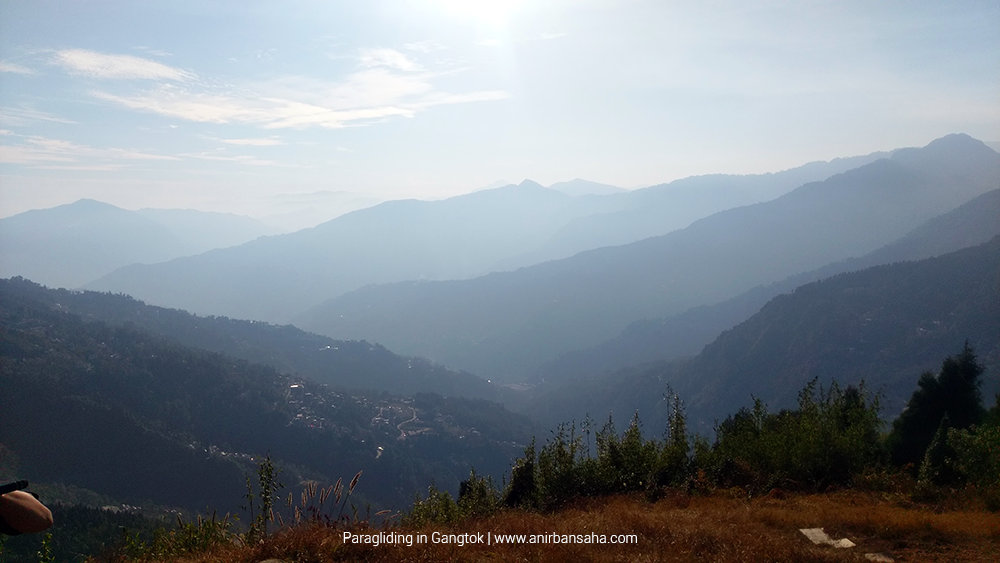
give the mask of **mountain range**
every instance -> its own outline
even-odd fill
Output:
[[[424,356],[441,363],[500,381],[519,381],[567,351],[592,346],[612,338],[635,320],[672,316],[694,306],[718,303],[756,287],[854,256],[862,256],[901,237],[924,222],[1000,186],[1000,155],[968,136],[953,135],[935,141],[923,148],[896,151],[893,155],[821,181],[809,183],[771,201],[727,210],[694,222],[689,227],[622,246],[595,249],[564,259],[468,280],[410,281],[362,288],[318,306],[294,319],[296,326],[333,337],[378,341],[398,353]]]
[[[717,174],[689,177],[667,183],[623,193],[612,193],[604,199],[611,203],[605,211],[572,220],[552,236],[530,251],[498,262],[494,269],[498,271],[511,270],[551,260],[565,258],[586,250],[603,247],[626,244],[686,227],[696,220],[726,209],[772,200],[806,183],[823,180],[835,175],[889,156],[886,151],[865,155],[810,163],[781,172],[751,175],[733,175]]]
[[[383,200],[364,193],[339,190],[323,190],[309,193],[284,193],[261,198],[259,204],[269,210],[268,214],[258,217],[258,221],[286,232],[293,232],[306,228],[310,228],[350,212],[376,205]]]
[[[145,209],[130,211],[90,199],[83,199],[74,203],[43,210],[32,210],[0,220],[0,277],[23,276],[51,286],[75,288],[128,264],[161,262],[218,248],[233,246],[279,231],[250,218],[237,215],[178,209]]]
[[[284,323],[321,302],[368,285],[403,281],[463,279],[571,255],[583,250],[634,241],[678,229],[707,214],[741,204],[764,201],[791,190],[805,181],[819,180],[882,156],[874,155],[812,164],[773,175],[696,177],[634,191],[574,196],[527,180],[518,185],[509,185],[437,201],[392,201],[349,213],[310,229],[159,264],[130,265],[83,286],[88,289],[123,292],[157,305],[179,308],[197,313]],[[614,190],[592,182],[577,180],[552,186],[576,193]]]
[[[843,273],[797,287],[772,299],[747,320],[723,332],[692,359],[656,362],[565,382],[540,386],[522,411],[547,424],[620,413],[626,416],[639,411],[647,431],[658,435],[667,425],[667,411],[663,398],[670,388],[682,398],[694,430],[710,434],[714,423],[759,398],[773,410],[795,407],[798,392],[814,377],[827,389],[834,380],[842,386],[864,384],[870,392],[880,393],[885,417],[892,419],[903,409],[922,372],[938,370],[942,358],[958,353],[968,341],[985,367],[983,396],[989,398],[1000,390],[1000,301],[1000,235],[983,244],[923,260],[899,262]]]
[[[861,257],[834,262],[816,270],[795,275],[775,283],[757,287],[731,299],[712,305],[699,306],[672,317],[660,319],[645,319],[631,323],[615,338],[591,348],[569,352],[540,368],[537,379],[552,382],[596,375],[630,366],[694,355],[724,331],[748,319],[773,297],[793,291],[796,287],[841,273],[889,263],[924,259],[983,243],[1000,234],[1000,188],[979,196],[949,212],[931,219],[898,240]]]
[[[143,506],[236,510],[247,475],[266,453],[279,462],[286,484],[328,483],[363,471],[356,505],[401,508],[432,483],[453,490],[472,467],[499,480],[526,443],[558,423],[615,416],[620,425],[638,411],[646,434],[659,434],[668,423],[664,397],[673,390],[684,400],[691,429],[710,436],[715,422],[760,398],[774,411],[793,406],[799,390],[813,380],[827,390],[834,381],[879,393],[886,417],[898,415],[921,374],[969,342],[985,367],[983,394],[989,398],[1000,386],[1000,154],[964,135],[950,135],[921,148],[820,163],[771,175],[698,177],[626,193],[581,179],[548,189],[529,181],[435,202],[391,201],[291,234],[250,238],[261,225],[238,218],[172,210],[127,211],[89,200],[0,221],[3,268],[32,268],[42,277],[78,267],[81,277],[127,259],[133,262],[90,284],[105,292],[50,289],[22,277],[0,280],[0,477],[28,474],[34,480]],[[150,255],[196,251],[198,243],[221,248],[150,265]],[[294,318],[297,326],[271,323]]]

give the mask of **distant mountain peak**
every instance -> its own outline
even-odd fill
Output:
[[[962,143],[972,145],[980,145],[982,142],[964,133],[952,133],[954,134],[949,134],[929,142],[927,146],[930,147],[938,145]]]
[[[89,198],[83,198],[74,202],[60,207],[71,207],[79,209],[113,209],[122,210],[122,209],[112,204]]]
[[[981,151],[989,148],[985,143],[966,134],[962,133],[956,133],[943,136],[932,141],[925,146],[921,148],[900,149],[894,152],[906,154],[912,151],[932,152],[953,151]]]
[[[905,148],[894,151],[891,160],[924,169],[935,169],[938,174],[956,174],[965,175],[967,170],[975,169],[977,161],[992,162],[993,168],[1000,164],[1000,156],[984,143],[965,134],[950,134],[935,140],[920,148]],[[992,180],[989,174],[979,180],[992,184]]]
[[[928,150],[941,151],[972,151],[981,152],[985,149],[991,150],[984,142],[963,133],[958,133],[954,134],[950,134],[932,141],[924,148]]]
[[[470,193],[508,191],[513,190],[517,191],[542,189],[547,190],[548,188],[530,179],[525,179],[519,183],[508,182],[500,180]],[[456,197],[462,197],[469,194],[464,194]]]
[[[532,180],[528,179],[524,179],[517,187],[523,188],[527,188],[548,189],[540,184]]]

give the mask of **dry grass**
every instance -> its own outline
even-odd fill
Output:
[[[1000,516],[991,512],[954,509],[944,510],[939,507],[923,507],[904,501],[887,501],[876,495],[852,492],[796,497],[779,502],[763,499],[757,503],[756,516],[760,521],[772,527],[824,527],[832,537],[848,537],[871,551],[893,553],[901,561],[1000,561]]]
[[[426,527],[419,529],[395,528],[396,532],[430,534],[434,531],[453,533],[570,534],[638,534],[637,545],[467,545],[429,544],[406,546],[345,545],[341,540],[341,531],[317,525],[301,526],[278,533],[256,548],[229,547],[181,561],[192,563],[257,563],[271,558],[294,563],[343,561],[400,562],[448,561],[465,562],[506,561],[549,562],[686,561],[725,562],[830,562],[863,561],[867,552],[889,553],[898,561],[953,561],[992,562],[1000,560],[1000,515],[977,511],[937,511],[927,507],[908,506],[871,494],[844,492],[835,494],[773,496],[750,500],[719,495],[708,497],[669,496],[653,505],[636,496],[584,501],[552,515],[506,512],[487,519],[466,522],[453,529]],[[858,545],[852,550],[813,546],[797,529],[807,527],[824,527],[833,538],[847,537]]]

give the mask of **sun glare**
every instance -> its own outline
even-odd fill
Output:
[[[503,26],[511,15],[527,2],[524,0],[435,0],[436,4],[447,14],[476,20],[480,24],[496,26]]]

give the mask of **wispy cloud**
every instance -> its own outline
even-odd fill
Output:
[[[417,113],[434,106],[496,100],[508,97],[508,93],[498,90],[453,93],[439,90],[435,83],[448,73],[426,69],[413,54],[442,48],[431,40],[406,45],[411,54],[383,47],[354,50],[350,55],[357,67],[337,80],[300,76],[273,76],[264,81],[227,84],[151,60],[129,55],[107,54],[81,49],[60,50],[50,56],[52,61],[74,74],[107,79],[143,79],[150,82],[140,86],[134,83],[104,84],[89,91],[89,96],[127,109],[200,123],[249,125],[269,129],[317,127],[331,129],[369,125],[396,117],[414,117]],[[266,146],[281,144],[280,139],[268,138],[216,139],[229,145]],[[61,120],[55,117],[21,111],[1,114],[8,122],[35,119]]]
[[[196,75],[190,72],[150,60],[129,55],[110,55],[82,49],[60,50],[54,54],[53,62],[72,72],[98,78],[121,79],[137,79],[158,80],[187,81],[195,79]]]
[[[92,96],[124,106],[131,109],[146,111],[190,121],[222,124],[231,122],[258,123],[267,121],[268,113],[266,103],[255,106],[247,99],[231,95],[195,92],[167,84],[136,95],[127,95],[123,96],[101,91],[90,91]]]
[[[33,166],[34,169],[41,170],[79,171],[119,171],[128,167],[124,164],[102,164],[100,165],[43,165]]]
[[[172,53],[159,49],[155,49],[144,46],[137,46],[132,48],[141,51],[153,56],[164,58],[173,56]]]
[[[24,136],[14,134],[20,141],[0,145],[0,163],[26,165],[34,167],[73,167],[80,170],[106,169],[110,166],[118,168],[125,166],[125,163],[107,161],[125,161],[148,160],[173,161],[180,159],[172,156],[153,154],[129,149],[111,148],[99,148],[59,139],[54,139],[38,136]]]
[[[539,35],[540,39],[545,40],[552,40],[562,38],[568,36],[568,33],[562,32],[557,33],[543,33]]]
[[[69,124],[77,124],[78,122],[30,108],[20,107],[21,108],[7,107],[0,107],[0,123],[11,126],[24,126],[29,125],[33,122],[42,121]]]
[[[250,155],[230,155],[225,153],[223,149],[217,151],[208,151],[197,153],[185,153],[180,156],[204,160],[234,163],[240,164],[260,166],[286,166],[276,161],[263,159]]]
[[[377,67],[381,66],[409,72],[418,71],[422,70],[422,66],[405,54],[393,49],[383,48],[372,48],[360,50],[359,60],[363,67]]]
[[[432,82],[442,74],[430,73],[409,57],[392,49],[369,49],[359,53],[358,62],[362,68],[348,75],[342,81],[333,82],[301,77],[289,77],[267,81],[250,88],[211,91],[197,84],[183,85],[164,82],[153,88],[130,94],[120,94],[102,90],[91,91],[91,96],[135,110],[149,112],[195,122],[224,124],[235,123],[254,125],[267,129],[319,127],[330,129],[366,125],[394,117],[413,117],[417,113],[432,106],[503,99],[509,96],[505,91],[484,91],[460,94],[438,91]]]
[[[0,61],[0,72],[5,72],[29,75],[36,73],[31,69],[18,64]]]

